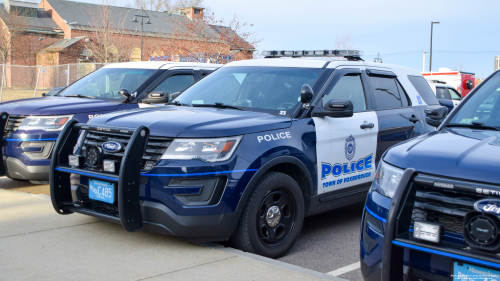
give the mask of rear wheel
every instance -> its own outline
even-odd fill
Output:
[[[299,236],[302,227],[304,216],[304,200],[299,186],[295,180],[288,175],[278,172],[267,172],[259,181],[249,197],[248,201],[245,206],[236,230],[231,239],[234,245],[239,249],[272,258],[278,258],[284,255],[292,248]]]

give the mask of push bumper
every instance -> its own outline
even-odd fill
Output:
[[[138,231],[143,229],[159,233],[183,237],[198,241],[208,241],[227,240],[236,226],[239,217],[237,213],[228,213],[212,215],[180,216],[164,205],[156,202],[141,200],[139,194],[141,178],[141,168],[136,164],[141,162],[149,136],[149,128],[142,126],[128,132],[131,136],[124,151],[119,173],[107,173],[88,170],[69,166],[68,156],[73,153],[73,148],[77,141],[79,130],[103,130],[103,128],[85,124],[80,124],[75,120],[70,120],[62,131],[55,145],[50,168],[50,183],[52,204],[57,213],[64,214],[69,214],[76,212],[97,217],[120,224],[128,231]],[[88,194],[88,186],[71,184],[70,174],[80,174],[89,178],[102,179],[115,184],[117,197],[115,212],[105,213],[99,211],[99,207],[91,207],[91,205],[99,203],[80,194]],[[104,128],[104,130],[113,130],[113,128]],[[119,130],[122,134],[124,129]]]

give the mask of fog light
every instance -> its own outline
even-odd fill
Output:
[[[428,241],[436,243],[439,243],[440,241],[441,225],[436,223],[430,223],[418,222],[419,221],[415,222],[414,223],[413,237],[419,239]]]
[[[83,157],[78,155],[68,155],[69,165],[79,167],[81,167],[83,163]]]
[[[103,167],[104,171],[109,172],[115,173],[117,169],[118,163],[117,161],[111,160],[104,160],[103,163]]]

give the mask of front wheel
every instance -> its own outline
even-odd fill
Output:
[[[245,206],[236,230],[231,239],[234,245],[241,250],[272,258],[278,258],[283,256],[292,248],[299,236],[303,224],[304,214],[304,200],[300,187],[294,179],[284,173],[276,172],[267,172],[259,181],[249,197],[248,201]]]

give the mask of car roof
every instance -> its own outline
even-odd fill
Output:
[[[183,67],[199,69],[201,68],[206,69],[217,69],[223,65],[217,64],[204,63],[182,62],[158,61],[138,61],[136,62],[132,62],[114,63],[104,66],[104,68],[122,68],[145,69],[166,69]]]
[[[400,75],[416,75],[421,76],[421,73],[412,69],[407,68],[394,65],[377,63],[371,63],[363,61],[354,61],[340,60],[334,57],[315,57],[313,58],[272,58],[256,59],[235,61],[227,64],[223,67],[244,66],[254,66],[277,67],[286,67],[309,68],[336,68],[339,66],[347,66],[370,67],[395,71]]]

